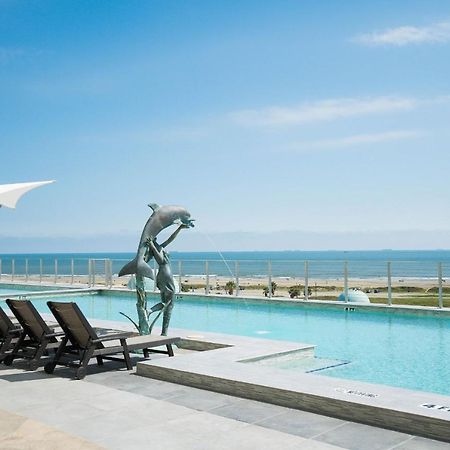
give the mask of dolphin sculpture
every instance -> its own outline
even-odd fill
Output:
[[[154,211],[145,225],[140,240],[136,257],[122,268],[119,273],[119,277],[128,274],[134,274],[149,278],[154,279],[153,271],[145,259],[147,251],[147,239],[153,239],[164,229],[174,224],[182,224],[188,227],[195,227],[190,214],[184,207],[171,205],[163,206],[153,203],[147,205]]]

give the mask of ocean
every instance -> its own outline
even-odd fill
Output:
[[[309,276],[315,278],[342,278],[346,261],[349,277],[366,278],[385,277],[387,272],[387,261],[391,262],[392,276],[396,278],[437,278],[438,263],[442,263],[444,277],[450,273],[450,250],[405,251],[393,250],[382,250],[378,251],[270,251],[236,252],[172,252],[171,257],[173,272],[178,275],[180,268],[182,275],[199,275],[205,273],[205,261],[208,261],[209,275],[235,276],[236,269],[240,276],[266,277],[269,269],[274,277],[303,277],[305,268],[305,261],[308,261]],[[71,272],[71,261],[73,260],[75,274],[83,275],[88,273],[88,260],[95,259],[95,271],[103,274],[104,266],[102,259],[112,259],[113,274],[117,274],[123,265],[134,257],[134,253],[56,253],[52,254],[0,254],[0,273],[11,274],[14,260],[14,273],[18,275],[26,273],[26,261],[28,261],[28,274],[39,274],[42,266],[42,274],[55,274],[55,260],[57,260],[57,274],[68,276]]]

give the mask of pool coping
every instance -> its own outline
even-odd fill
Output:
[[[47,297],[54,296],[59,296],[61,295],[66,296],[91,295],[95,295],[99,293],[99,290],[95,288],[68,288],[44,290],[50,286],[42,286],[43,289],[41,290],[26,291],[18,293],[11,292],[3,294],[0,294],[0,300],[4,300],[8,298],[20,298],[24,299],[30,297],[38,297],[43,296]],[[0,288],[2,285],[0,283]]]

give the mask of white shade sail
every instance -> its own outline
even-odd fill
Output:
[[[54,182],[54,179],[49,181],[32,182],[24,183],[19,183],[0,185],[0,207],[2,206],[10,208],[15,208],[18,201],[24,194],[33,189],[42,186],[49,184]]]

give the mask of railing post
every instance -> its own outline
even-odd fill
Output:
[[[106,259],[105,264],[105,286],[109,287],[110,289],[112,286],[112,266],[111,261],[110,259]]]
[[[182,292],[182,262],[180,259],[178,262],[178,276],[179,288],[179,292]]]
[[[391,267],[391,261],[387,262],[387,277],[388,287],[387,285],[388,291],[388,305],[391,306],[392,304],[392,286]]]
[[[113,285],[113,281],[112,266],[112,260],[110,259],[108,259],[108,279],[109,277],[108,284],[109,288],[111,289]]]
[[[55,257],[54,264],[54,281],[55,285],[57,283],[58,269],[58,261]]]
[[[308,300],[309,296],[309,265],[308,261],[305,261],[304,268],[304,276],[305,280],[304,293],[304,299],[307,300]]]
[[[91,270],[92,272],[91,265],[91,259],[88,259],[88,286],[91,287]]]
[[[15,261],[16,260],[12,259],[11,264],[11,281],[14,281],[15,271]]]
[[[272,265],[271,261],[268,261],[268,294],[269,298],[272,298]]]
[[[345,301],[347,304],[349,300],[348,297],[348,263],[346,260],[344,263],[344,291]]]
[[[443,280],[442,267],[442,262],[439,262],[438,265],[438,306],[439,308],[443,308],[443,291],[442,284]]]
[[[1,281],[2,273],[2,260],[0,257],[0,279]]]
[[[205,283],[205,294],[208,295],[209,295],[210,288],[209,273],[209,265],[208,261],[205,261],[205,278],[206,276]]]
[[[93,258],[91,261],[92,275],[92,286],[95,286],[96,282],[96,262]]]
[[[92,259],[89,259],[89,283],[90,287],[93,287],[95,282],[94,271],[94,264]]]
[[[236,297],[239,296],[239,261],[235,261],[235,280],[236,286],[235,295]]]
[[[74,281],[74,260],[72,257],[71,262],[71,285],[73,285]]]
[[[26,258],[25,261],[25,281],[28,282],[28,276],[29,278],[28,269],[28,258]]]
[[[39,260],[39,282],[42,283],[43,271],[43,261],[41,257]]]

